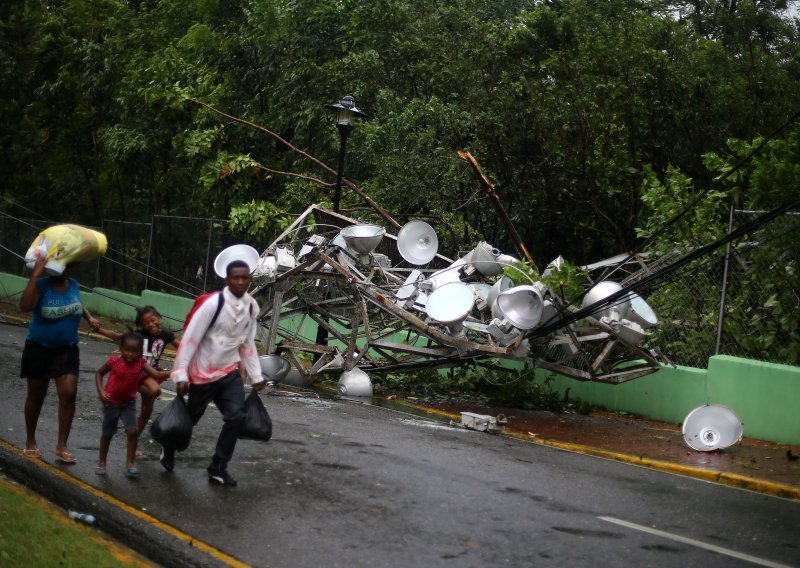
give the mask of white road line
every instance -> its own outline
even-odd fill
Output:
[[[774,568],[792,568],[791,566],[753,556],[718,546],[693,539],[673,534],[645,526],[607,516],[598,516],[597,518],[604,521],[647,533],[707,550],[763,566]]]

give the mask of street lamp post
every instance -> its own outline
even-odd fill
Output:
[[[356,117],[366,118],[368,116],[356,107],[354,96],[349,95],[345,95],[338,103],[325,105],[326,108],[337,113],[336,125],[340,135],[340,143],[337,173],[333,203],[333,212],[339,212],[340,199],[341,195],[341,187],[346,149],[346,142],[348,135],[353,131],[353,119]]]
[[[364,118],[368,116],[357,108],[354,97],[350,95],[346,95],[340,99],[339,103],[323,105],[328,109],[337,113],[336,125],[340,135],[340,143],[337,173],[333,203],[333,211],[338,213],[340,208],[341,187],[342,181],[346,148],[346,142],[348,135],[353,131],[353,118],[358,117]],[[327,344],[328,332],[321,324],[317,329],[316,342],[319,345]],[[315,354],[314,359],[315,363],[321,356],[321,354]]]

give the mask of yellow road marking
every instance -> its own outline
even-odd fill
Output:
[[[789,499],[800,500],[800,487],[760,479],[728,472],[713,470],[709,470],[638,456],[611,451],[584,445],[530,436],[526,433],[505,429],[504,435],[545,446],[553,447],[564,450],[646,467],[670,473],[692,477]],[[461,421],[460,415],[435,409],[400,400],[393,400],[393,402],[424,412],[448,418],[452,420]]]

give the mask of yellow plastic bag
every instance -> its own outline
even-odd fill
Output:
[[[93,260],[105,254],[107,247],[107,240],[105,234],[77,225],[65,224],[50,227],[42,231],[33,242],[26,253],[25,260],[28,267],[32,269],[38,256],[44,255],[48,261],[45,266],[45,270],[52,275],[58,275],[62,274],[67,265],[73,262]]]

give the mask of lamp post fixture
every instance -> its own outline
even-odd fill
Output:
[[[340,135],[340,141],[339,156],[336,181],[333,202],[333,212],[339,212],[339,208],[341,192],[341,186],[346,148],[346,142],[347,136],[353,131],[353,119],[356,117],[366,118],[368,116],[356,107],[354,96],[346,95],[338,103],[323,105],[328,109],[337,113],[336,125]]]

